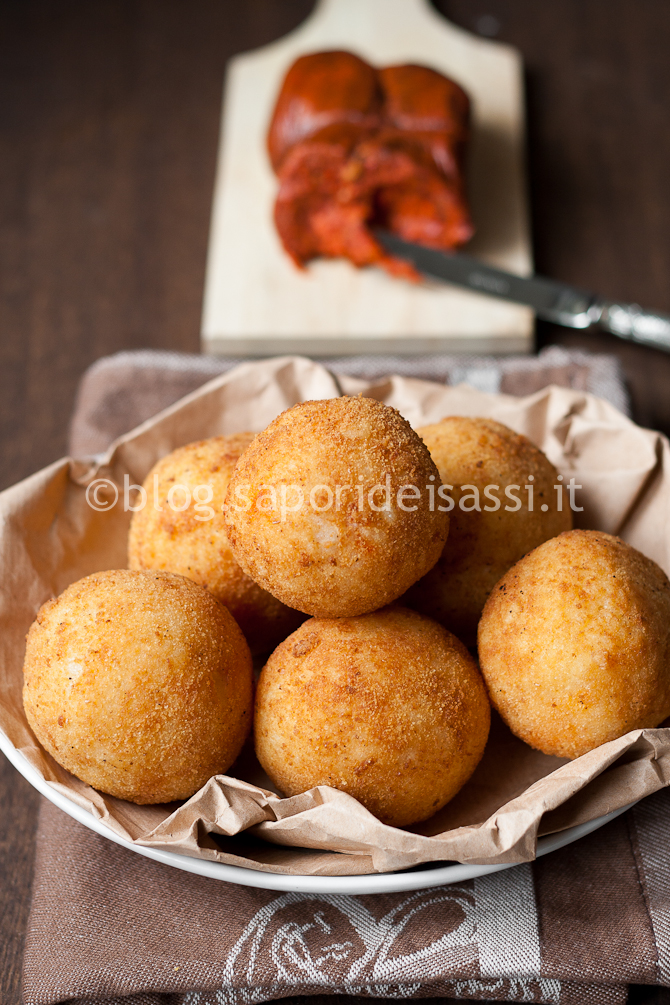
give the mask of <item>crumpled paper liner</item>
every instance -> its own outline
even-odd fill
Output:
[[[0,495],[0,552],[3,574],[0,596],[0,728],[49,783],[106,823],[112,832],[138,844],[265,871],[299,874],[341,875],[404,869],[428,862],[511,863],[534,859],[538,835],[568,828],[626,805],[670,783],[670,728],[635,730],[570,762],[541,754],[520,742],[496,718],[486,753],[470,782],[440,813],[422,825],[402,830],[382,824],[349,795],[324,785],[288,799],[274,793],[248,748],[226,776],[215,776],[185,804],[141,807],[98,793],[63,770],[37,743],[24,716],[21,695],[25,634],[41,604],[90,572],[126,566],[126,539],[130,516],[119,503],[107,512],[96,512],[86,502],[86,487],[97,478],[112,479],[123,494],[124,474],[140,484],[157,459],[180,445],[208,436],[263,429],[279,412],[299,401],[361,393],[393,405],[416,427],[452,414],[493,417],[530,437],[564,476],[582,485],[576,524],[618,534],[670,572],[670,445],[664,436],[638,427],[609,404],[585,392],[551,387],[521,399],[400,377],[378,382],[333,376],[321,366],[303,358],[287,357],[242,365],[211,382],[120,439],[98,461],[62,459]]]

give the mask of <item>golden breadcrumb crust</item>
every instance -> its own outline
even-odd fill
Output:
[[[205,587],[228,608],[245,635],[253,653],[268,653],[304,620],[304,615],[287,607],[248,577],[236,562],[229,544],[225,528],[223,506],[229,481],[239,458],[254,437],[253,432],[218,436],[181,447],[159,461],[150,472],[144,483],[148,503],[133,514],[128,545],[129,568],[162,570],[182,575]],[[213,490],[211,503],[197,502],[207,497],[202,488],[208,486]],[[185,486],[190,494],[191,504],[181,512],[186,496],[181,486]],[[173,506],[167,499],[171,491]]]
[[[542,544],[510,569],[490,595],[479,626],[479,658],[491,700],[515,735],[545,753],[571,758],[637,728],[658,726],[670,713],[670,582],[658,565],[620,539],[601,532],[574,529]]]
[[[96,573],[69,586],[61,596],[44,604],[28,633],[24,672],[24,704],[27,718],[38,740],[63,767],[100,791],[141,804],[166,802],[191,796],[213,775],[225,771],[235,760],[250,729],[252,714],[252,673],[249,649],[231,614],[203,588],[182,577],[166,573],[121,570]]]
[[[300,403],[281,414],[251,444],[240,459],[231,480],[227,498],[226,526],[235,557],[247,574],[289,606],[320,617],[352,616],[375,610],[396,599],[434,564],[443,549],[448,530],[448,516],[436,506],[431,512],[428,485],[439,485],[439,474],[424,444],[397,410],[369,398],[345,397]],[[402,486],[417,486],[420,499],[402,501],[415,511],[405,511],[396,503]],[[287,511],[280,513],[282,485],[286,494]],[[388,484],[390,491],[373,490],[375,486]],[[272,509],[271,491],[275,494],[278,508]],[[313,490],[316,508],[309,501]],[[248,509],[239,503],[246,498]]]
[[[317,785],[329,785],[351,794],[385,823],[401,826],[427,819],[448,802],[470,777],[482,755],[490,728],[490,705],[476,664],[463,645],[440,625],[406,608],[394,607],[355,618],[309,620],[275,650],[260,675],[255,706],[255,740],[258,759],[281,792],[291,796]]]
[[[442,623],[468,645],[475,645],[478,621],[488,595],[501,576],[525,554],[546,540],[573,527],[567,492],[563,492],[562,511],[558,511],[557,471],[542,452],[526,437],[493,420],[481,418],[447,417],[440,422],[417,430],[430,451],[443,483],[455,487],[449,493],[455,505],[452,511],[448,543],[434,568],[407,593],[403,602]],[[495,504],[484,492],[485,486],[498,485],[498,492],[490,492],[500,500],[500,509],[485,511],[484,506],[492,508]],[[482,511],[460,509],[459,502],[465,496],[463,506],[473,506],[477,495],[470,489],[462,490],[461,486],[475,486]],[[516,503],[505,495],[505,487],[519,485],[515,494],[522,504],[516,512],[510,510]],[[533,510],[529,511],[529,495],[525,485],[533,485]]]

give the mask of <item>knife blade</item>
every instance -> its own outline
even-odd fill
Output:
[[[459,253],[447,253],[407,241],[385,230],[376,230],[376,237],[387,251],[412,263],[421,274],[446,281],[477,292],[526,305],[532,308],[540,318],[568,327],[579,329],[599,328],[624,339],[670,352],[670,316],[642,309],[639,305],[606,300],[584,290],[541,276],[521,277],[492,267],[471,256]]]

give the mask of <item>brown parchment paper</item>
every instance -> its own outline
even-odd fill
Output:
[[[61,460],[0,495],[0,727],[10,742],[52,786],[102,820],[115,834],[142,845],[262,870],[298,874],[347,874],[397,870],[428,862],[509,863],[533,859],[539,834],[560,830],[620,808],[670,783],[670,728],[636,730],[569,763],[536,752],[512,736],[496,719],[485,756],[471,780],[449,805],[425,824],[402,830],[381,824],[351,796],[325,786],[285,799],[273,792],[248,748],[226,776],[215,776],[186,803],[142,808],[98,793],[63,770],[37,743],[24,716],[21,695],[25,635],[40,605],[74,581],[96,570],[125,567],[129,514],[123,511],[124,478],[140,484],[157,459],[181,444],[212,435],[263,429],[278,413],[295,402],[361,392],[395,406],[415,426],[436,421],[449,414],[490,416],[529,436],[568,479],[573,476],[579,485],[577,525],[618,534],[670,572],[670,456],[666,437],[638,427],[609,404],[584,392],[551,387],[524,398],[487,394],[470,389],[396,377],[377,383],[332,376],[322,366],[295,356],[242,365],[214,380],[117,441],[100,460]],[[119,487],[120,501],[104,513],[87,504],[87,486],[104,477]]]

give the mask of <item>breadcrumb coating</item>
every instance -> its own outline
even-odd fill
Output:
[[[556,489],[558,473],[543,453],[526,437],[491,419],[448,416],[440,422],[417,430],[438,468],[442,482],[453,487],[449,494],[454,501],[448,543],[434,568],[407,593],[402,602],[437,620],[470,646],[476,643],[477,624],[489,593],[504,573],[525,554],[546,540],[572,528],[572,515],[567,494],[561,493],[562,510],[558,509],[559,495]],[[529,507],[528,485],[532,486],[532,512]],[[504,489],[515,485],[520,487],[507,496]],[[485,493],[486,486],[496,486],[489,495]],[[501,504],[497,510],[493,509],[496,497]],[[478,499],[480,510],[473,508]]]
[[[670,583],[660,566],[618,538],[598,531],[572,530],[542,544],[514,566],[493,590],[486,604],[479,627],[479,661],[492,702],[513,732],[527,743],[546,753],[573,759],[599,745],[638,728],[658,726],[670,713]]]
[[[250,651],[233,617],[208,591],[182,577],[166,573],[121,570],[95,573],[71,585],[59,597],[44,604],[29,631],[24,668],[24,704],[27,718],[38,740],[60,765],[93,787],[114,796],[140,804],[159,803],[190,797],[213,775],[224,772],[235,760],[250,730],[252,714],[252,673]]]
[[[450,800],[469,778],[483,754],[490,725],[489,701],[476,664],[464,646],[440,625],[406,608],[394,607],[355,618],[309,620],[277,648],[262,671],[257,690],[255,714],[256,756],[282,793],[293,795],[318,785],[330,785],[352,795],[383,822],[400,827],[429,818]]]
[[[143,486],[147,495],[147,504],[133,514],[129,536],[128,555],[129,568],[162,570],[182,575],[206,588],[228,608],[242,630],[253,653],[268,653],[304,620],[304,615],[287,607],[247,576],[235,560],[226,534],[223,506],[229,482],[239,458],[254,438],[254,433],[246,432],[225,436],[218,436],[183,446],[160,460],[149,473]],[[185,489],[189,491],[190,505],[180,510],[187,499]],[[211,502],[204,502],[208,495],[207,488],[211,489]]]
[[[439,510],[439,498],[431,509],[429,486],[439,486],[439,473],[422,441],[398,411],[368,397],[345,397],[300,403],[281,414],[244,452],[231,479],[226,504],[226,527],[236,560],[248,575],[288,606],[319,617],[347,617],[369,612],[392,602],[432,567],[442,551],[448,532],[448,514]]]

